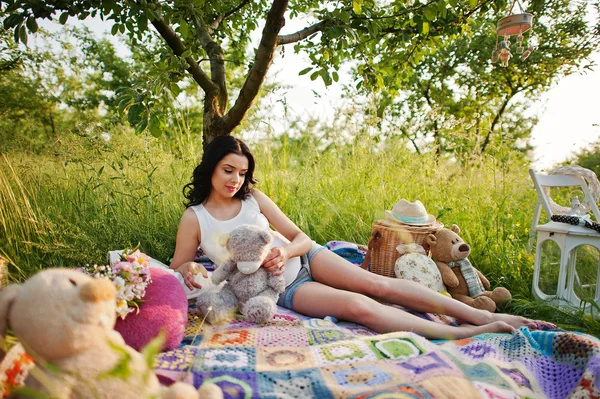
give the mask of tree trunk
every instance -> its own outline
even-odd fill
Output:
[[[185,59],[189,66],[187,70],[205,93],[204,105],[203,136],[203,145],[204,149],[216,137],[230,134],[242,121],[257,95],[273,59],[275,50],[280,43],[279,33],[285,22],[284,15],[290,0],[273,0],[269,11],[267,15],[261,39],[255,55],[254,61],[234,105],[226,112],[228,100],[223,50],[211,35],[214,30],[224,18],[244,7],[249,1],[244,0],[227,14],[220,16],[207,25],[198,14],[191,15],[197,38],[210,58],[211,73],[210,77],[205,73],[194,58],[188,55]],[[177,56],[184,54],[186,50],[185,44],[163,17],[159,17],[152,20],[152,24]],[[285,36],[281,39],[284,44],[299,40],[324,27],[324,24],[316,24],[312,27],[303,30],[296,34]]]
[[[231,133],[231,131],[226,132],[223,128],[219,128],[219,125],[222,125],[222,118],[214,108],[214,98],[208,95],[206,95],[204,102],[203,127],[203,148],[205,149],[212,140],[221,135],[227,135]]]
[[[52,131],[56,138],[59,144],[62,145],[62,142],[57,130],[55,124],[52,112],[50,109],[48,112],[48,115],[51,126]]]

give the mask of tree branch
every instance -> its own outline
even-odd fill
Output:
[[[254,63],[250,71],[235,103],[228,113],[224,116],[222,121],[225,129],[229,132],[239,125],[255,98],[265,78],[267,72],[272,62],[275,50],[278,45],[278,34],[285,23],[284,14],[288,6],[289,0],[274,0],[267,16],[260,43],[256,53]]]
[[[418,155],[420,155],[422,154],[420,149],[416,143],[416,142],[415,138],[410,136],[406,128],[404,127],[400,127],[400,130],[403,135],[406,136],[413,145]]]
[[[166,24],[162,18],[157,18],[151,22],[160,35],[161,35],[167,44],[173,51],[175,55],[180,56],[185,50],[185,46],[170,26]],[[190,56],[185,59],[190,66],[186,69],[192,76],[193,78],[207,94],[213,94],[217,92],[218,88],[216,84],[212,82],[200,67],[196,61]]]
[[[490,141],[493,132],[496,126],[504,112],[509,102],[516,93],[512,93],[512,89],[507,95],[500,108],[497,112],[493,120],[489,130],[487,134],[481,147],[481,154],[484,153]]]
[[[278,44],[283,45],[293,43],[302,40],[315,33],[321,31],[332,23],[329,21],[321,21],[316,23],[301,30],[291,34],[283,35],[278,36]]]
[[[437,144],[435,150],[436,155],[440,154],[442,145],[441,140],[441,136],[439,130],[439,125],[437,115],[433,115],[434,142]],[[431,80],[428,80],[426,87],[423,87],[421,83],[419,83],[419,87],[420,87],[424,97],[432,112],[435,112],[435,106],[430,96],[431,88]]]
[[[250,2],[250,0],[243,0],[239,5],[235,7],[231,10],[222,15],[218,15],[209,25],[209,33],[211,34],[217,29],[221,22],[238,11]]]
[[[219,115],[224,115],[227,106],[228,98],[226,83],[226,75],[223,51],[222,50],[220,45],[214,41],[208,32],[208,29],[203,19],[194,12],[192,10],[191,17],[194,23],[195,31],[200,43],[209,56],[211,69],[211,81],[218,86],[217,100],[216,109]]]

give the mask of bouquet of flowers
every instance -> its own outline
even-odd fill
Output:
[[[132,250],[123,250],[120,261],[110,265],[96,265],[84,267],[84,272],[96,278],[106,278],[112,281],[117,290],[117,313],[123,320],[130,313],[134,311],[139,311],[139,306],[142,302],[146,292],[146,288],[151,282],[149,263],[150,258],[136,247]]]

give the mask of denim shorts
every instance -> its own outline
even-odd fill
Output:
[[[284,292],[280,296],[277,304],[293,311],[293,298],[297,290],[304,284],[313,280],[310,273],[310,264],[315,256],[320,252],[326,248],[317,244],[313,240],[312,246],[308,253],[301,257],[301,262],[302,266],[296,278],[291,284],[287,286]]]

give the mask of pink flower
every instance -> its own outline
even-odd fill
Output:
[[[113,273],[116,275],[120,274],[123,270],[125,266],[130,267],[128,262],[125,262],[121,261],[114,264],[112,266]]]
[[[107,278],[111,280],[116,287],[117,291],[116,299],[117,305],[117,314],[123,319],[130,313],[136,311],[141,303],[146,293],[146,288],[151,282],[151,277],[149,267],[149,262],[150,258],[145,254],[137,250],[129,254],[123,254],[121,261],[109,266],[87,265],[82,270],[92,276],[99,278]]]
[[[128,262],[135,263],[143,264],[147,263],[151,260],[150,259],[147,255],[143,253],[138,250],[137,250],[132,253],[127,255],[126,258]]]

